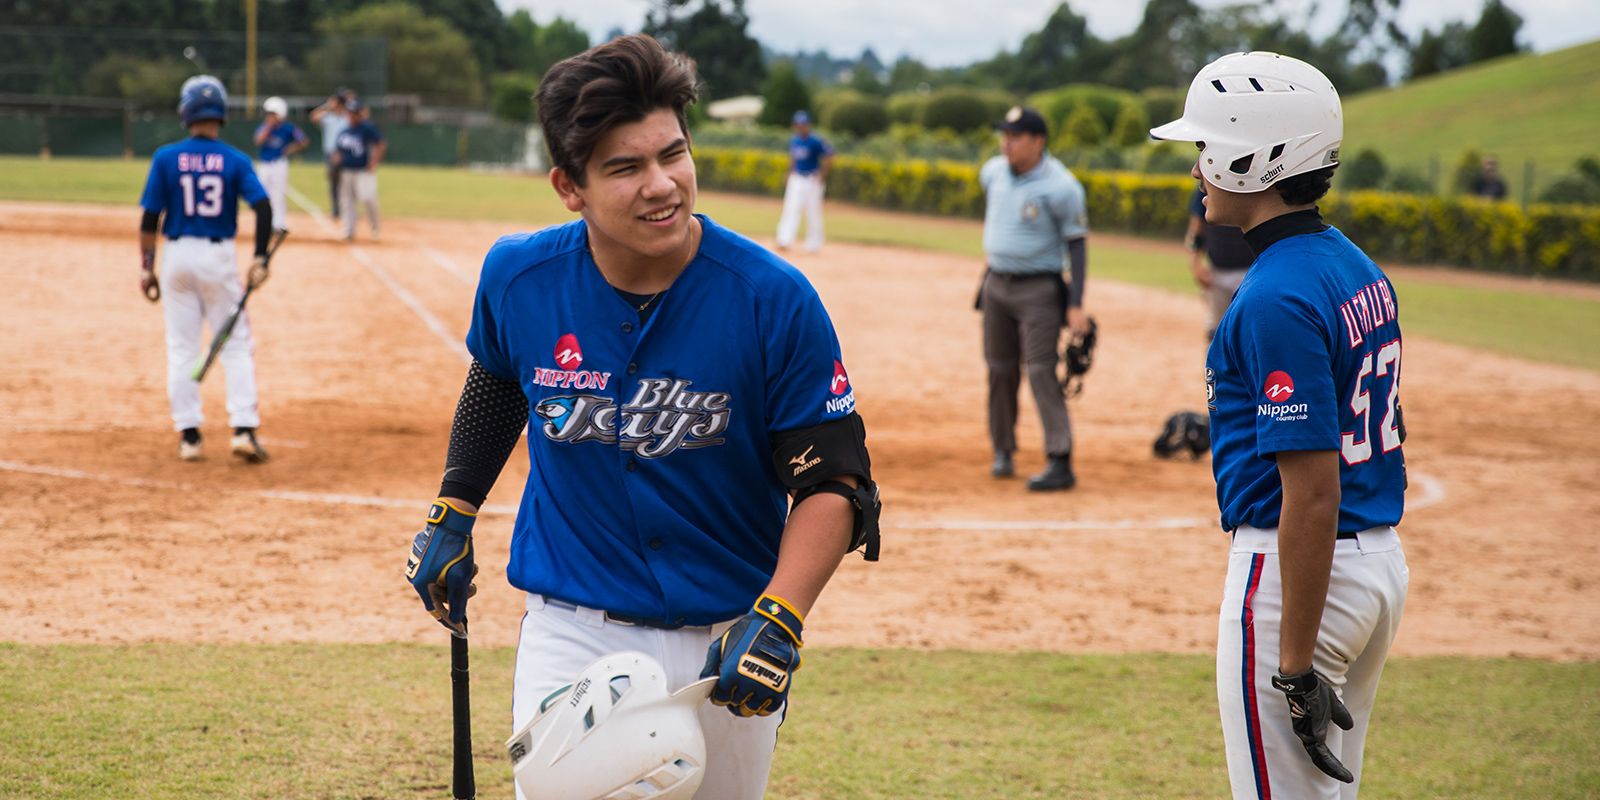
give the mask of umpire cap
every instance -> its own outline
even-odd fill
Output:
[[[1035,110],[1022,106],[1014,106],[1006,114],[1002,121],[995,126],[996,130],[1009,133],[1019,133],[1036,135],[1044,137],[1048,136],[1047,124],[1042,116]]]

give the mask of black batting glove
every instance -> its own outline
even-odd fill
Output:
[[[1354,722],[1345,706],[1325,679],[1312,669],[1300,674],[1289,676],[1279,673],[1272,678],[1272,685],[1286,696],[1294,730],[1315,766],[1324,773],[1344,783],[1353,783],[1353,776],[1325,744],[1327,726],[1330,720],[1342,730],[1350,730]]]

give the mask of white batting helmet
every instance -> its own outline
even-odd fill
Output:
[[[286,102],[282,97],[273,96],[266,99],[263,103],[263,108],[264,112],[278,115],[280,117],[287,117],[288,111]]]
[[[1199,165],[1207,182],[1223,190],[1241,193],[1257,193],[1283,179],[1337,164],[1343,129],[1341,103],[1335,87],[1323,73],[1304,61],[1268,51],[1225,55],[1200,70],[1188,90],[1182,118],[1150,130],[1152,138],[1203,143]]]
[[[516,784],[529,800],[690,800],[704,779],[706,748],[696,709],[707,700],[718,679],[709,677],[669,695],[664,668],[644,653],[628,651],[609,655],[588,666],[573,683],[544,699],[536,716],[507,742]]]

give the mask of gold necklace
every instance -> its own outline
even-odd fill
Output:
[[[665,290],[661,290],[653,295],[644,302],[636,306],[636,310],[639,312],[643,312],[660,297]]]

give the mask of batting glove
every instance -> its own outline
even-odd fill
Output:
[[[160,301],[160,289],[158,279],[153,269],[147,268],[141,268],[140,277],[140,284],[141,290],[146,298],[152,303]]]
[[[1350,730],[1354,723],[1347,709],[1324,678],[1312,669],[1300,674],[1289,676],[1278,673],[1272,679],[1272,685],[1286,695],[1291,716],[1293,729],[1316,767],[1327,775],[1345,783],[1353,783],[1353,776],[1325,744],[1326,732],[1330,719],[1343,730]]]
[[[466,601],[477,591],[473,581],[477,571],[473,556],[471,533],[476,515],[464,512],[444,500],[437,500],[432,504],[423,530],[415,536],[407,564],[407,578],[420,596],[426,611],[457,636],[466,637]]]
[[[736,717],[766,716],[780,709],[786,702],[792,675],[801,666],[802,618],[790,603],[775,595],[763,594],[750,611],[710,645],[701,678],[718,677],[718,682],[710,697],[712,703],[727,707]]]
[[[248,285],[253,289],[259,288],[269,278],[268,259],[264,254],[255,256],[251,267],[248,273]]]

